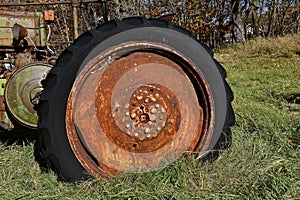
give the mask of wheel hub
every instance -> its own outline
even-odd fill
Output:
[[[165,97],[160,89],[154,86],[147,85],[139,88],[134,92],[130,99],[129,104],[123,108],[120,108],[116,101],[113,116],[116,122],[123,132],[140,140],[151,139],[156,137],[161,132],[167,122],[166,101],[169,100]]]
[[[16,122],[24,126],[32,129],[36,129],[37,125],[38,117],[34,108],[38,103],[41,92],[43,89],[41,82],[47,75],[49,71],[52,67],[52,65],[45,63],[31,63],[20,68],[14,72],[7,83],[5,87],[5,102],[7,110]]]
[[[159,133],[161,133],[167,122],[171,128],[167,131],[172,132],[172,122],[170,121],[175,121],[168,118],[172,115],[170,114],[167,109],[170,105],[170,99],[164,94],[163,90],[168,90],[162,86],[147,85],[139,88],[131,95],[129,103],[122,108],[120,108],[120,105],[116,102],[113,103],[115,106],[113,114],[114,119],[123,132],[127,133],[130,136],[136,138],[140,140],[148,140],[157,137]],[[172,92],[168,91],[169,95]]]

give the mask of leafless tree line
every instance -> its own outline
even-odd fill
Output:
[[[260,36],[263,37],[274,37],[291,33],[299,33],[300,27],[300,5],[299,0],[244,0],[240,1],[234,0],[150,0],[134,0],[124,1],[116,0],[111,3],[110,13],[113,17],[116,12],[122,17],[128,15],[144,15],[148,17],[157,17],[164,14],[174,13],[174,23],[194,32],[197,38],[214,48],[216,47],[238,42],[245,42],[245,40]]]
[[[119,19],[131,16],[143,16],[151,18],[156,18],[166,14],[174,14],[173,23],[183,27],[193,32],[197,38],[212,48],[221,47],[225,45],[240,42],[244,42],[248,39],[256,37],[273,37],[293,33],[299,33],[300,27],[300,5],[299,0],[243,0],[241,1],[233,0],[136,0],[106,0],[108,17],[110,19]],[[57,4],[34,6],[28,6],[0,7],[0,9],[11,9],[32,11],[55,10],[55,20],[50,23],[53,34],[52,39],[56,45],[60,45],[62,49],[74,40],[74,30],[73,23],[74,17],[72,11],[75,5],[78,9],[78,30],[79,34],[91,29],[104,22],[103,10],[101,6],[101,0],[87,3],[86,0],[71,0],[69,4]],[[0,0],[0,4],[8,3],[25,2],[20,0]],[[58,0],[27,0],[28,3],[33,2],[57,2]],[[60,0],[62,3],[67,0]]]

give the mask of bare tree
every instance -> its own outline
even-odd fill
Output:
[[[232,24],[232,28],[233,42],[245,42],[245,36],[244,23],[243,14],[242,1],[235,0],[231,0],[231,8]]]
[[[197,38],[208,45],[213,48],[227,44],[230,42],[245,42],[245,39],[249,39],[260,35],[267,36],[273,36],[282,35],[290,33],[298,33],[300,30],[300,6],[299,0],[244,0],[240,1],[236,0],[126,0],[106,0],[108,19],[119,19],[131,16],[143,16],[153,18],[159,17],[164,14],[175,13],[173,23],[183,27],[193,32]],[[55,20],[49,24],[52,30],[51,42],[57,48],[63,49],[72,42],[74,38],[72,33],[74,29],[73,25],[72,4],[58,4],[56,5],[30,6],[13,6],[4,9],[11,9],[33,11],[41,11],[51,9],[55,11]],[[78,30],[79,34],[94,28],[99,24],[104,22],[104,14],[99,0],[93,3],[82,3],[86,0],[77,0],[78,4]],[[24,3],[24,1],[18,0],[0,0],[0,10],[2,3]],[[25,2],[59,2],[56,0],[29,0]]]

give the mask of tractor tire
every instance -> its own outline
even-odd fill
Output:
[[[101,25],[94,30],[88,31],[75,40],[60,56],[55,67],[51,69],[46,79],[42,82],[44,89],[37,107],[39,119],[38,125],[40,139],[39,151],[48,164],[58,175],[58,179],[72,182],[93,177],[100,178],[108,178],[119,173],[146,172],[163,167],[184,155],[192,154],[202,158],[231,144],[231,135],[230,128],[234,123],[235,119],[231,103],[233,99],[233,93],[225,80],[226,73],[223,67],[213,59],[207,47],[196,40],[192,34],[165,21],[154,19],[147,19],[140,17],[132,17],[121,20],[114,20]]]

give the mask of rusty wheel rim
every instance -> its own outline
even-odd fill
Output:
[[[207,130],[210,125],[211,112],[208,105],[211,101],[207,86],[196,77],[201,75],[195,66],[186,58],[174,50],[157,43],[138,43],[134,42],[116,46],[92,59],[78,75],[71,90],[67,105],[66,116],[66,127],[69,141],[73,151],[80,162],[90,174],[96,177],[107,177],[122,172],[144,172],[154,170],[163,167],[177,159],[187,152],[198,151],[206,145],[203,139],[207,139]]]

